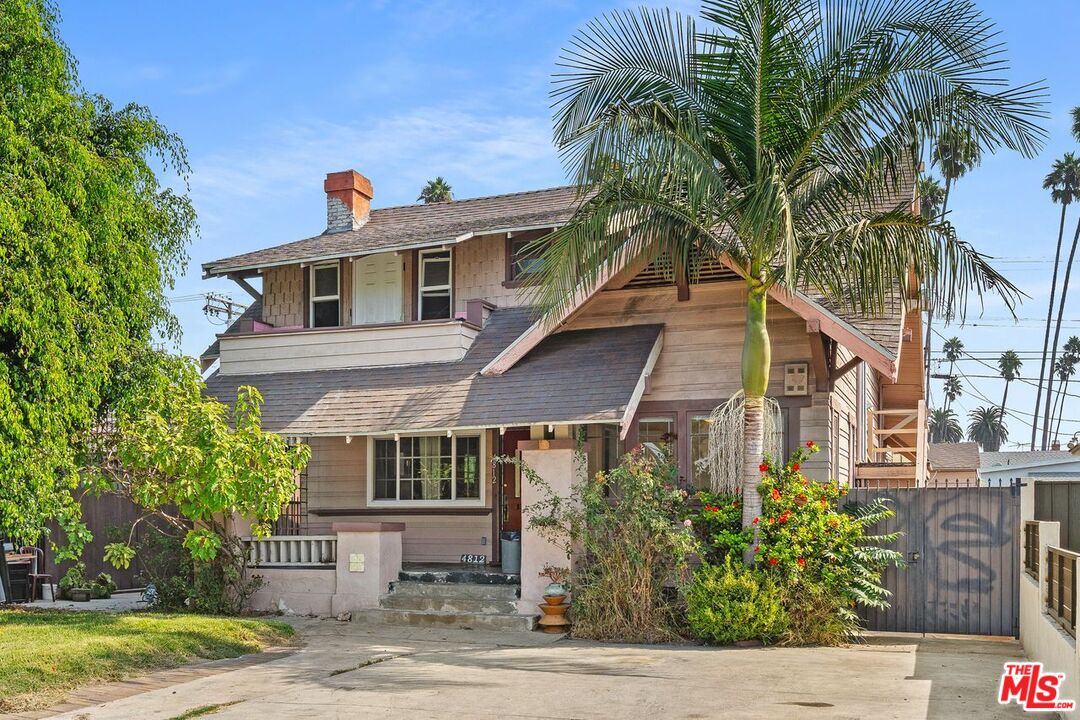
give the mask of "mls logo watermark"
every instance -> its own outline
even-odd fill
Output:
[[[1007,704],[1014,701],[1027,711],[1072,711],[1075,707],[1075,701],[1071,699],[1060,699],[1059,694],[1065,678],[1065,673],[1044,672],[1042,662],[1011,662],[1005,663],[1000,685],[998,700],[1000,704]]]

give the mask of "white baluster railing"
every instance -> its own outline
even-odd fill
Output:
[[[336,564],[337,548],[337,535],[319,535],[317,536],[272,536],[265,538],[248,537],[242,538],[246,551],[248,567],[254,567],[332,566]]]

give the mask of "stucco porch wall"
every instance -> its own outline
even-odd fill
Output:
[[[263,587],[253,595],[250,601],[250,609],[259,612],[281,612],[287,614],[325,616],[331,615],[332,599],[336,590],[336,567],[330,566],[326,568],[254,568],[251,573],[262,577],[265,583]]]

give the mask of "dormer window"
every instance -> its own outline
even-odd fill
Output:
[[[419,253],[420,270],[418,279],[419,291],[419,320],[451,319],[452,312],[452,263],[450,250],[426,250]]]
[[[551,233],[551,229],[540,229],[517,232],[508,234],[506,250],[507,256],[506,285],[517,285],[525,283],[542,269],[543,261],[541,254],[542,250],[531,246],[539,239]]]
[[[309,321],[310,327],[335,327],[340,325],[340,286],[339,277],[340,265],[338,261],[327,263],[321,263],[310,266],[310,303],[310,314]]]

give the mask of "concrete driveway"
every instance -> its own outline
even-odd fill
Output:
[[[327,620],[296,621],[306,646],[299,652],[268,663],[242,668],[71,712],[62,718],[170,719],[201,707],[214,719],[289,718],[635,718],[1017,718],[1025,715],[1017,706],[999,707],[994,696],[1004,661],[1023,657],[1019,644],[1003,641],[872,637],[865,645],[843,648],[793,649],[715,649],[690,646],[627,646],[560,640],[539,634],[376,628]]]

